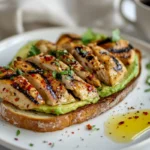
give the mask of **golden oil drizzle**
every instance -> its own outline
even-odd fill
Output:
[[[130,142],[133,140],[134,140],[139,137],[144,133],[150,129],[150,110],[146,109],[144,110],[134,111],[124,114],[115,115],[111,117],[105,122],[104,126],[105,134],[112,140],[116,142],[125,143]]]

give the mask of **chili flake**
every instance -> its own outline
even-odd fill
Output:
[[[88,130],[92,130],[92,126],[89,124],[87,125],[86,126]]]
[[[143,112],[144,115],[148,115],[148,112]]]
[[[117,124],[120,125],[124,124],[124,121],[122,121]]]
[[[134,116],[135,119],[138,119],[140,117],[138,116]]]
[[[14,138],[15,141],[18,141],[18,138]]]

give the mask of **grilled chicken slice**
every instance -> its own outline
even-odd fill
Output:
[[[57,101],[57,104],[65,104],[70,103],[76,101],[74,97],[70,94],[68,92],[64,85],[59,81],[54,78],[52,72],[48,71],[44,71],[43,74],[44,78],[45,76],[51,85],[52,87],[52,88],[56,95],[58,103]]]
[[[59,50],[53,51],[55,50],[50,50],[51,54],[55,55],[58,58],[65,63],[70,67],[71,67],[76,74],[88,83],[93,85],[97,87],[101,86],[100,81],[96,78],[94,74],[93,74],[88,71],[81,65],[80,64],[67,50]]]
[[[96,78],[94,74],[92,74],[83,67],[80,64],[67,50],[63,50],[60,48],[59,48],[52,43],[48,41],[44,40],[40,40],[36,45],[37,48],[41,50],[39,51],[46,53],[46,52],[56,57],[60,60],[67,64],[68,66],[72,68],[75,73],[84,80],[90,84],[91,84],[97,87],[101,86],[100,81]]]
[[[56,93],[54,92],[51,85],[47,79],[48,78],[44,77],[40,74],[41,70],[35,68],[30,64],[20,59],[18,59],[18,60],[14,62],[14,67],[23,71],[24,72],[24,76],[28,79],[30,83],[34,85],[39,92],[46,101],[47,104],[50,105],[57,105],[58,101]]]
[[[29,63],[24,61],[20,59],[18,59],[18,60],[14,62],[14,67],[20,69],[25,73],[24,75],[36,88],[45,100],[48,105],[56,105],[60,104],[69,103],[75,101],[75,100],[67,91],[61,83],[57,81],[53,78],[49,76],[51,74],[46,74],[46,72],[44,77],[40,72],[42,71],[37,68],[36,68]],[[52,84],[56,83],[55,84],[55,85]]]
[[[5,68],[0,68],[1,75],[0,78],[0,98],[4,99],[3,100],[8,102],[18,107],[18,108],[27,110],[36,108],[40,106],[41,105],[45,104],[45,103],[38,91],[29,83],[27,79],[26,79],[22,76],[21,75],[17,76],[12,70],[7,69],[6,71]],[[9,73],[9,78],[8,79],[8,75]],[[11,71],[12,73],[11,75],[10,73]]]
[[[39,40],[35,45],[41,52],[42,53],[47,53],[51,48],[51,50],[55,50],[56,49],[56,45],[55,44],[50,42],[46,40]]]
[[[108,80],[107,83],[112,86],[118,83],[119,83],[120,80],[123,79],[124,76],[127,71],[126,68],[122,62],[117,58],[113,56],[113,55],[103,48],[95,45],[94,44],[90,44],[92,45],[88,45],[92,48],[94,54],[98,57],[99,61],[103,63],[105,67],[108,78],[109,82]]]
[[[125,65],[129,65],[133,63],[135,55],[135,53],[134,48],[130,45],[128,41],[124,40],[120,40],[116,42],[111,42],[111,40],[107,39],[105,41],[101,41],[97,42],[97,45],[102,47],[107,50],[115,56],[119,58]]]
[[[55,72],[55,75],[60,78],[61,78],[62,83],[64,83],[65,87],[71,91],[75,96],[81,100],[88,100],[90,101],[95,98],[98,98],[99,96],[97,92],[97,89],[93,86],[89,84],[84,81],[79,77],[65,64],[61,61],[60,61],[53,56],[49,55],[45,55],[45,56],[41,54],[42,55],[37,55],[33,57],[28,58],[27,60],[46,70],[50,70],[53,71],[53,76]]]
[[[81,36],[80,36],[76,34],[69,34],[65,33],[67,34],[62,34],[57,41],[56,45],[61,45],[72,42],[79,43],[81,43]]]
[[[83,66],[89,70],[90,72],[95,73],[98,79],[108,85],[110,85],[109,78],[107,71],[105,68],[104,64],[98,60],[97,56],[94,55],[92,50],[90,50],[92,49],[86,46],[80,45],[76,44],[78,45],[73,45],[75,46],[71,49],[69,49],[69,51],[82,65]]]

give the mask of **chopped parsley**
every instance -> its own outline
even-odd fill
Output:
[[[29,51],[27,55],[27,57],[29,57],[37,55],[41,53],[39,49],[34,45],[33,44]]]
[[[68,51],[66,50],[51,50],[49,53],[49,54],[54,56],[58,58],[59,58],[64,55],[68,54]]]
[[[99,40],[103,40],[107,38],[106,36],[102,34],[96,33],[93,31],[91,30],[93,29],[88,29],[82,36],[81,41],[82,39],[83,44],[85,44],[85,45],[91,42]]]
[[[100,91],[102,90],[102,87],[98,87],[97,90]]]
[[[148,75],[146,79],[146,84],[150,86],[150,75]],[[150,70],[150,64],[149,62],[146,66],[146,68],[149,72]],[[146,89],[145,92],[150,92],[150,89]]]
[[[150,92],[150,89],[146,89],[145,92]]]
[[[21,132],[19,131],[21,130],[17,130],[16,132],[16,136],[19,136]]]
[[[55,61],[55,65],[59,67],[60,65],[58,61]]]
[[[72,71],[70,68],[61,72],[54,71],[52,72],[52,76],[57,79],[60,80],[62,79],[62,75],[68,75],[66,79],[72,79],[71,78],[72,77],[74,72],[73,73],[73,69]],[[69,77],[70,77],[70,78],[69,78]]]
[[[149,86],[150,84],[150,76],[148,76],[146,80],[146,82]]]
[[[150,64],[149,62],[146,66],[147,69],[150,70]]]
[[[89,130],[96,131],[101,130],[95,126],[97,125],[92,125],[88,124],[87,126],[86,124],[86,128]]]
[[[112,42],[116,42],[121,39],[120,34],[120,30],[118,29],[114,29],[116,30],[112,31]]]
[[[32,143],[30,143],[29,146],[32,147],[35,145]]]
[[[13,68],[9,66],[4,66],[3,68],[7,70],[9,70],[7,69],[13,70]]]
[[[18,69],[17,68],[16,73],[19,75],[23,75],[23,74],[22,70]]]
[[[13,80],[14,78],[14,76],[10,77],[10,80]]]

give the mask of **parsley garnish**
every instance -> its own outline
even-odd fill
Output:
[[[83,44],[87,44],[91,42],[99,40],[103,40],[107,38],[105,35],[93,32],[92,29],[88,29],[82,36],[82,39],[81,39],[83,43]]]
[[[148,76],[146,80],[146,82],[149,86],[150,84],[150,76]]]
[[[18,75],[22,75],[23,74],[22,70],[18,69],[17,68],[16,72]]]
[[[31,143],[30,142],[29,146],[32,147],[35,145]]]
[[[14,78],[14,76],[10,77],[10,80],[13,80]]]
[[[96,129],[96,125],[92,125],[92,129],[93,131],[97,131],[101,129],[97,128]]]
[[[72,77],[74,72],[73,73],[73,69],[72,71],[70,68],[61,72],[59,72],[53,71],[52,74],[53,77],[60,80],[62,79],[62,75],[69,75],[67,76]],[[67,79],[69,79],[68,77]]]
[[[147,69],[150,70],[150,64],[149,62],[146,66]]]
[[[55,61],[56,66],[58,66],[59,68],[60,65],[58,61]]]
[[[69,53],[68,52],[67,50],[51,50],[49,53],[49,54],[54,56],[58,58],[59,58],[64,55]]]
[[[19,131],[21,130],[17,130],[16,132],[16,136],[19,136],[21,132]]]
[[[116,41],[120,40],[121,36],[120,38],[120,33],[119,29],[114,29],[116,30],[112,31],[112,42],[118,42]]]
[[[102,90],[102,87],[98,87],[97,90],[100,91]]]
[[[145,92],[150,92],[150,89],[146,89]]]
[[[27,55],[27,57],[29,57],[37,55],[41,53],[39,49],[34,45],[33,44],[29,51]]]
[[[7,69],[13,70],[13,68],[9,66],[4,66],[3,68],[7,70],[9,70]]]

